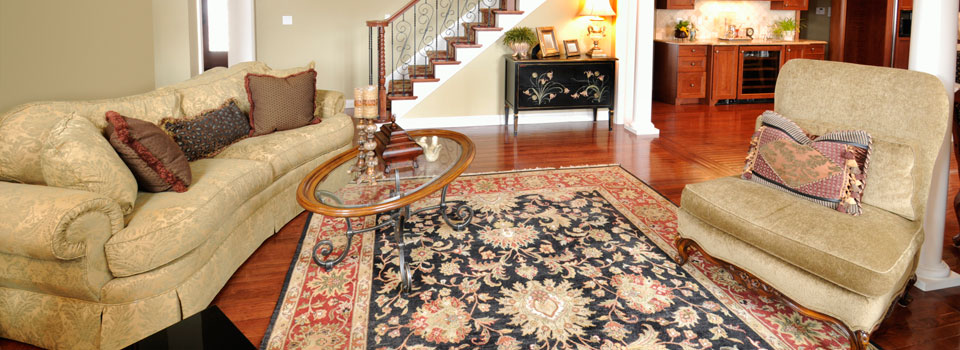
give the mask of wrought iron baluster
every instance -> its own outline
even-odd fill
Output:
[[[413,53],[413,58],[414,62],[413,67],[414,68],[413,73],[410,79],[416,78],[418,73],[417,60],[417,39],[416,41],[417,35],[417,11],[415,5],[413,13],[413,30],[411,35],[414,39],[411,44],[412,48],[411,52]],[[405,87],[403,91],[406,91]]]

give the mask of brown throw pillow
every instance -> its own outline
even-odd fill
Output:
[[[772,111],[762,113],[761,125],[753,136],[743,173],[741,178],[776,188],[841,212],[857,216],[862,212],[861,202],[871,146],[871,137],[866,131],[833,131],[817,137],[809,136],[797,125],[783,116]]]
[[[127,118],[114,111],[108,111],[105,116],[108,123],[106,130],[110,143],[133,174],[139,185],[140,190],[148,192],[163,192],[172,189],[177,192],[186,192],[192,180],[192,176],[188,161],[184,154],[173,140],[159,127],[149,122],[133,118]]]
[[[247,115],[239,109],[234,99],[230,99],[219,108],[205,112],[198,116],[182,119],[166,118],[160,121],[160,127],[170,135],[185,155],[188,161],[212,157],[231,144],[248,136],[250,132],[250,127]]]
[[[245,83],[248,97],[251,106],[249,120],[251,129],[250,136],[259,136],[278,131],[293,129],[321,122],[314,116],[315,98],[316,70],[309,70],[282,78],[269,75],[247,74]]]

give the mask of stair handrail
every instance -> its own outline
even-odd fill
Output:
[[[445,59],[449,59],[451,43],[445,35],[461,38],[461,29],[466,32],[466,28],[458,28],[468,23],[475,23],[466,21],[463,17],[481,18],[481,8],[492,9],[491,1],[500,4],[500,0],[411,0],[390,16],[382,20],[367,20],[369,61],[368,70],[368,84],[374,85],[374,63],[376,58],[377,66],[376,84],[378,93],[378,114],[381,122],[389,121],[386,56],[386,29],[390,26],[391,56],[391,92],[397,95],[396,74],[400,74],[400,89],[405,91],[407,83],[411,85],[414,78],[429,78],[433,67],[431,61],[439,56],[429,57],[430,48],[437,55],[441,52],[439,47],[440,41],[446,42],[448,48],[445,52]],[[377,34],[377,58],[374,57],[373,31],[375,27]],[[412,12],[413,22],[406,22],[407,12]],[[418,66],[418,56],[423,56],[424,66]],[[417,28],[418,21],[424,32],[420,33]],[[402,80],[408,75],[410,80]],[[399,52],[399,60],[395,59]],[[441,24],[441,10],[443,18]]]

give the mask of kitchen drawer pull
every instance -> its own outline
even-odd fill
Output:
[[[697,64],[695,62],[691,62],[690,65],[690,66],[694,66]]]
[[[691,49],[691,52],[696,52],[696,49]]]
[[[695,84],[690,84],[690,87],[695,87]]]

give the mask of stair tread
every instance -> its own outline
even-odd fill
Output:
[[[494,9],[489,8],[485,8],[480,10],[480,11],[485,12],[489,12],[491,11],[496,14],[523,14],[524,12],[525,11],[515,10]]]
[[[453,43],[452,45],[456,48],[479,48],[483,46],[481,44],[463,43]]]
[[[388,100],[414,100],[418,98],[417,96],[413,96],[401,95],[400,96],[396,95],[389,95],[387,96]]]
[[[452,61],[442,60],[438,60],[433,62],[434,65],[456,65],[462,63],[459,61]]]
[[[438,78],[414,78],[410,80],[413,82],[438,82],[441,80]]]

